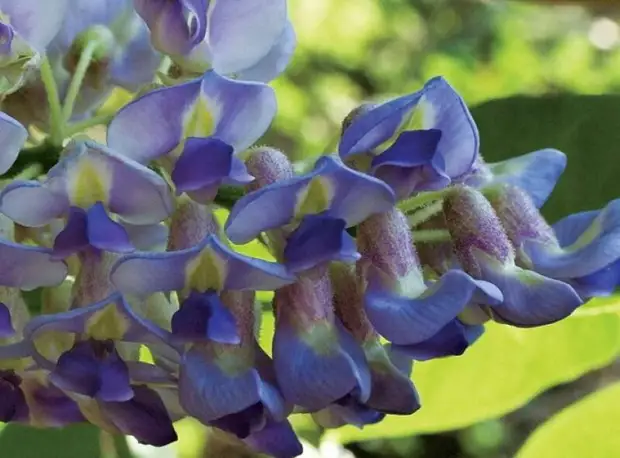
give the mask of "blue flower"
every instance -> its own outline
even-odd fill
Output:
[[[287,18],[286,0],[245,0],[237,1],[233,4],[226,2],[210,2],[203,0],[136,0],[135,5],[138,12],[143,18],[150,29],[152,42],[157,49],[169,55],[183,66],[193,71],[199,72],[211,68],[222,75],[235,74],[245,80],[268,81],[276,77],[287,66],[295,47],[295,35],[291,24]]]
[[[343,159],[362,154],[369,154],[373,156],[369,172],[389,183],[400,200],[415,192],[443,188],[452,181],[458,181],[469,173],[478,155],[479,142],[477,128],[464,102],[452,87],[440,76],[428,81],[420,91],[365,109],[354,118],[344,130],[339,146],[339,154]]]
[[[569,284],[517,266],[513,247],[489,201],[479,191],[468,187],[459,186],[453,188],[444,201],[443,208],[456,255],[463,269],[473,277],[493,284],[503,293],[503,301],[488,308],[490,314],[495,320],[523,327],[539,326],[557,321],[569,315],[582,304],[582,300],[577,293]]]
[[[45,182],[31,181],[15,181],[3,189],[0,195],[0,208],[3,213],[18,223],[26,226],[37,227],[45,225],[57,218],[68,218],[65,227],[55,238],[54,249],[57,257],[64,257],[90,246],[104,251],[126,252],[134,249],[127,233],[123,226],[111,218],[110,214],[114,214],[126,222],[137,224],[153,224],[162,221],[171,211],[172,205],[167,184],[159,175],[145,167],[93,142],[87,141],[73,144],[65,157],[49,171]]]

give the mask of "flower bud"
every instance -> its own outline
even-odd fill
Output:
[[[176,208],[172,216],[169,235],[167,251],[172,251],[181,250],[193,247],[199,243],[209,234],[219,234],[219,227],[210,207],[196,202],[185,195],[181,195],[177,200]]]
[[[249,174],[255,177],[254,181],[248,185],[248,189],[252,191],[276,182],[292,178],[294,175],[294,170],[292,165],[287,156],[282,152],[276,149],[268,147],[260,147],[251,151],[246,163]]]
[[[463,186],[457,186],[445,197],[443,207],[447,228],[450,233],[454,245],[455,253],[465,271],[479,279],[482,272],[480,264],[480,252],[502,264],[514,264],[514,253],[511,243],[491,205],[481,192],[472,188]]]

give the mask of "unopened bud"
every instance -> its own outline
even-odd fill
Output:
[[[282,152],[276,149],[268,147],[260,147],[250,151],[246,164],[249,174],[255,177],[254,181],[247,186],[250,191],[255,190],[276,182],[292,178],[294,175],[294,168],[287,156]]]
[[[478,255],[481,252],[503,264],[514,264],[514,253],[512,245],[490,203],[479,190],[465,186],[456,186],[448,194],[444,200],[443,208],[447,227],[453,242],[455,253],[465,271],[478,279],[481,272]]]

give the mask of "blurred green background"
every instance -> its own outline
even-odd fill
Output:
[[[393,0],[288,0],[299,41],[297,52],[287,73],[274,82],[280,107],[275,125],[262,142],[279,147],[298,160],[333,150],[337,141],[342,118],[362,101],[377,100],[417,90],[429,78],[442,74],[466,99],[480,128],[482,153],[492,161],[544,147],[558,147],[569,155],[569,167],[544,212],[552,221],[570,212],[599,207],[620,194],[617,175],[620,170],[620,97],[615,96],[620,88],[620,5],[611,1]],[[327,432],[320,431],[305,417],[294,419],[308,446],[305,458],[393,458],[535,458],[620,457],[620,398],[618,358],[620,351],[620,305],[614,298],[592,302],[564,322],[532,331],[490,325],[485,336],[465,356],[416,365],[413,378],[421,393],[424,409],[410,418],[392,418],[361,431],[350,428]],[[161,449],[142,447],[130,441],[129,449],[100,451],[97,431],[87,428],[40,432],[18,427],[5,428],[0,436],[0,458],[148,457],[153,458],[237,457],[246,455],[219,437],[208,439],[204,428],[186,419],[178,424],[180,443]],[[263,336],[268,347],[271,319],[266,314]]]

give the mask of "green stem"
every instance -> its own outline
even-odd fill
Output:
[[[408,222],[411,227],[415,227],[427,221],[433,216],[437,214],[442,211],[443,205],[443,201],[439,200],[418,210],[413,213],[408,215]]]
[[[408,199],[399,202],[398,207],[403,211],[407,213],[425,205],[443,198],[446,193],[446,189],[437,191],[422,192]]]
[[[47,57],[45,57],[42,62],[40,69],[41,78],[46,92],[49,109],[50,139],[53,144],[57,145],[61,145],[63,140],[63,126],[64,124],[60,99],[56,82],[54,78],[52,67]]]
[[[423,230],[413,231],[412,235],[415,243],[436,243],[450,241],[451,239],[449,231],[440,229],[436,229],[432,230]]]
[[[96,39],[91,41],[88,41],[81,55],[69,86],[64,102],[62,113],[64,123],[67,123],[71,117],[78,96],[89,67],[93,59],[94,54],[100,44]]]
[[[105,114],[99,115],[87,119],[86,120],[70,124],[66,129],[66,136],[71,136],[81,132],[89,128],[100,125],[106,125],[113,119],[114,115],[110,114]]]

